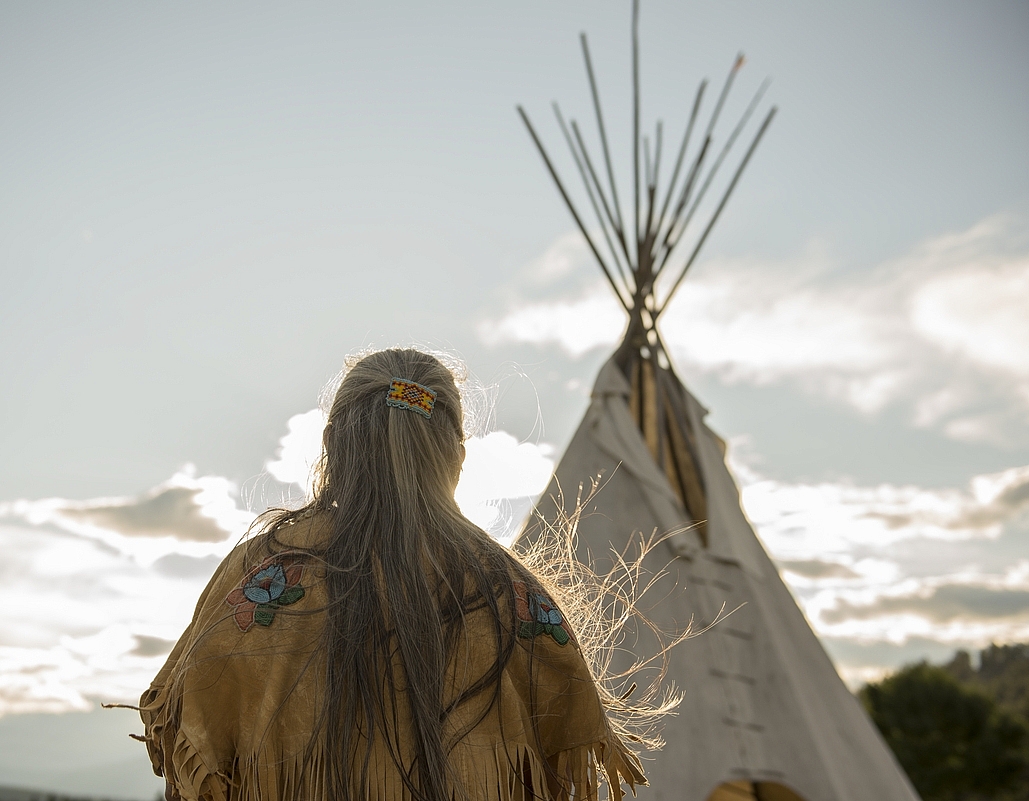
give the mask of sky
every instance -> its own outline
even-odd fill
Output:
[[[514,112],[522,103],[572,186],[574,173],[549,107],[556,98],[597,148],[578,36],[588,31],[620,182],[629,176],[629,4],[530,2],[497,6],[466,3],[289,4],[0,3],[0,552],[8,612],[0,621],[0,782],[135,799],[155,793],[131,711],[99,711],[99,701],[133,702],[162,663],[214,567],[264,507],[300,498],[321,419],[317,399],[352,352],[407,343],[447,351],[467,362],[474,419],[459,499],[467,514],[501,537],[510,536],[576,429],[597,371],[619,340],[625,321]],[[766,76],[778,114],[705,248],[662,321],[662,332],[684,383],[712,411],[707,422],[725,439],[746,512],[845,680],[854,688],[904,663],[1029,638],[1029,101],[1029,10],[1023,2],[647,2],[640,13],[643,127],[682,131],[699,80],[718,86],[740,49],[748,56],[726,108],[722,136]]]

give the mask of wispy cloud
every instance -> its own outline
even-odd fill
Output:
[[[546,488],[555,465],[552,448],[546,444],[523,443],[507,432],[495,431],[483,437],[469,439],[466,443],[466,459],[455,497],[465,515],[486,530],[503,540],[513,537],[525,516],[515,511],[525,512],[538,495]]]
[[[137,497],[75,501],[56,498],[0,503],[0,550],[6,555],[0,567],[9,613],[0,620],[0,713],[86,709],[92,698],[124,701],[133,699],[145,687],[190,618],[195,601],[216,565],[246,530],[254,515],[238,505],[238,492],[232,483],[219,476],[197,476],[189,465],[166,482]]]
[[[974,477],[967,489],[933,489],[887,484],[860,486],[845,482],[793,483],[760,478],[741,467],[737,474],[748,479],[742,491],[747,513],[760,530],[762,537],[777,555],[785,559],[803,560],[852,551],[856,547],[873,549],[913,539],[949,541],[999,537],[1004,526],[1029,511],[1029,466]]]
[[[505,431],[495,431],[480,437],[470,437],[466,442],[466,456],[459,484],[455,496],[465,515],[481,527],[501,538],[510,537],[514,532],[510,529],[519,521],[513,520],[511,503],[538,496],[546,486],[554,467],[551,447],[546,444],[522,443]],[[274,459],[266,463],[266,470],[280,482],[294,484],[306,493],[311,485],[313,468],[317,463],[321,452],[326,416],[319,408],[290,418]]]
[[[679,364],[720,376],[725,381],[764,385],[787,381],[807,392],[831,398],[869,415],[894,405],[906,408],[912,425],[937,429],[953,439],[1002,443],[1025,440],[1029,411],[1029,283],[1029,220],[1010,217],[988,219],[968,230],[926,241],[909,253],[867,270],[842,273],[822,246],[813,245],[797,258],[776,262],[764,260],[709,261],[699,267],[670,306],[662,325],[665,339]],[[479,323],[480,338],[488,344],[511,341],[557,346],[575,358],[594,348],[613,346],[624,329],[624,314],[599,278],[584,286],[568,278],[573,245],[564,238],[538,261],[563,267],[549,272],[535,263],[527,270],[538,276],[561,275],[557,291],[552,285],[545,300],[523,295],[502,315]],[[578,252],[577,275],[596,273],[584,246]]]
[[[577,357],[595,348],[614,345],[625,327],[625,315],[605,286],[596,286],[587,293],[573,300],[535,303],[516,308],[499,321],[485,321],[479,324],[479,333],[484,342],[490,345],[506,341],[525,342],[538,345],[557,343],[571,356]]]
[[[47,523],[88,536],[95,536],[117,547],[126,548],[125,539],[170,539],[198,543],[224,543],[229,537],[242,535],[254,516],[237,505],[238,491],[233,483],[220,476],[197,476],[194,466],[186,465],[166,482],[139,496],[76,501],[57,498],[0,502],[0,519],[19,520],[35,525]]]
[[[842,675],[852,684],[877,678],[889,667],[871,653],[892,653],[897,660],[947,648],[984,646],[991,643],[1029,640],[1029,560],[1005,558],[1001,550],[1022,553],[1029,534],[1029,465],[974,477],[965,488],[931,488],[886,484],[863,486],[844,481],[811,483],[768,480],[737,458],[746,443],[730,442],[729,461],[739,482],[744,509],[817,633],[833,646]]]
[[[840,578],[845,579],[857,579],[861,576],[851,568],[839,563],[817,559],[795,560],[782,559],[777,562],[780,569],[795,576],[810,579]]]
[[[307,496],[312,488],[313,471],[320,457],[322,446],[322,436],[327,420],[325,413],[317,408],[304,413],[293,415],[287,422],[287,432],[280,440],[275,458],[266,462],[265,469],[278,481],[284,484],[297,484]]]
[[[204,542],[218,542],[225,539],[227,532],[214,517],[204,513],[204,503],[199,497],[205,490],[178,486],[158,487],[145,497],[137,500],[105,502],[101,501],[88,505],[65,505],[58,513],[64,517],[129,536],[172,536],[182,539]]]
[[[999,619],[1018,620],[1024,625],[1029,623],[1029,587],[1008,588],[977,584],[946,584],[929,588],[926,592],[897,596],[882,596],[869,604],[858,604],[842,599],[834,607],[823,612],[822,620],[829,624],[893,617],[910,614],[935,624],[949,623],[959,620],[974,622]]]
[[[165,644],[176,638],[190,618],[192,608],[210,573],[173,577],[98,539],[66,531],[49,524],[34,525],[0,518],[0,545],[5,555],[2,575],[8,599],[8,613],[0,622],[0,713],[89,709],[91,698],[124,701],[137,697],[157,669],[167,651]],[[164,541],[170,549],[173,541]]]

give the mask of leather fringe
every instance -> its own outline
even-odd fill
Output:
[[[559,784],[555,793],[539,797],[555,801],[597,801],[600,781],[599,768],[603,768],[603,777],[608,785],[608,797],[610,801],[622,801],[624,794],[621,783],[625,782],[635,798],[637,785],[643,785],[647,783],[637,758],[618,743],[600,742],[594,744],[562,752],[552,759]]]
[[[489,758],[471,748],[459,756],[454,767],[454,779],[463,786],[452,795],[455,801],[598,801],[601,780],[607,780],[609,801],[623,801],[623,781],[636,796],[636,786],[647,784],[638,759],[615,738],[563,751],[545,760],[527,743],[497,744]],[[239,759],[228,776],[218,765],[208,765],[185,733],[180,730],[174,703],[169,705],[168,686],[148,697],[140,710],[147,730],[146,742],[156,773],[164,776],[183,801],[293,801],[325,798],[322,755],[317,753],[304,765],[302,754],[276,755],[264,752]],[[369,768],[369,801],[411,801],[411,795],[391,759],[380,749],[374,749]]]
[[[493,760],[484,760],[476,776],[465,774],[464,793],[454,793],[455,801],[466,799],[495,799],[499,801],[598,801],[601,766],[609,788],[609,801],[623,800],[622,780],[628,785],[634,796],[636,784],[646,784],[634,756],[602,743],[562,752],[551,759],[555,775],[550,774],[534,750],[522,743],[512,748],[497,746]],[[206,764],[188,739],[180,731],[170,761],[165,767],[169,782],[183,801],[291,801],[323,798],[322,766],[318,757],[303,765],[300,755],[274,759],[267,755],[252,758],[237,766],[232,778]],[[411,795],[389,760],[373,759],[369,767],[371,783],[369,801],[411,801]]]
[[[180,731],[176,737],[171,761],[173,770],[164,775],[183,801],[229,801],[227,792],[229,785],[228,777],[207,765],[186,736]]]

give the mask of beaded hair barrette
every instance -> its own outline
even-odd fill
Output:
[[[416,412],[427,418],[431,417],[437,393],[430,388],[409,380],[397,378],[393,378],[386,399],[387,405]]]

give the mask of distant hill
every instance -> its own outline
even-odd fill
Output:
[[[0,786],[0,801],[105,801],[107,800],[84,796],[72,796],[46,791],[4,786]],[[160,801],[163,797],[160,793],[154,801]]]

